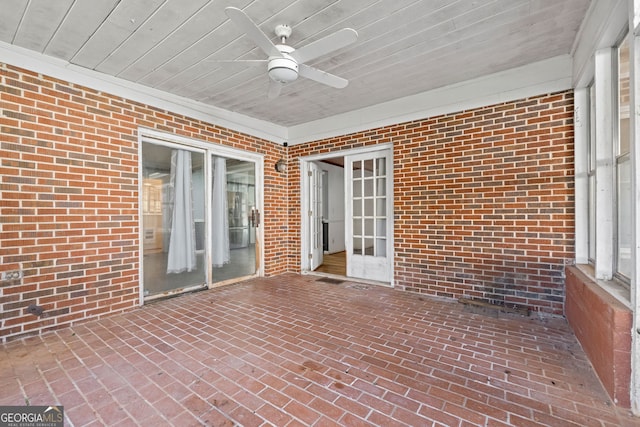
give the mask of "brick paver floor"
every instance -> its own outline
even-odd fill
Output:
[[[202,425],[223,426],[366,426],[638,426],[640,421],[611,403],[564,319],[537,319],[485,312],[473,312],[457,303],[437,301],[405,292],[351,282],[332,284],[319,281],[317,277],[288,274],[182,296],[150,304],[143,308],[34,337],[13,341],[0,346],[0,405],[64,405],[67,426],[117,425],[122,426]]]

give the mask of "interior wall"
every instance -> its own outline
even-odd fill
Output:
[[[265,158],[264,209],[262,216],[265,240],[265,275],[274,275],[287,270],[287,258],[277,255],[286,252],[289,244],[286,232],[288,216],[281,201],[286,200],[287,189],[285,176],[276,172],[272,165],[286,154],[282,146],[207,123],[0,63],[0,271],[19,271],[23,277],[0,280],[0,340],[69,325],[76,321],[130,309],[139,305],[139,235],[138,128],[142,127],[262,154]],[[29,310],[32,305],[43,308],[42,314]]]
[[[519,100],[292,146],[290,150],[289,211],[297,222],[300,215],[300,173],[297,160],[302,157],[384,143],[393,142],[395,226],[394,285],[400,289],[446,298],[468,297],[511,306],[522,306],[541,313],[563,315],[565,265],[574,263],[574,234],[573,91],[567,91]],[[300,233],[292,233],[289,253],[294,271],[299,271]],[[299,224],[291,223],[291,230],[299,230]]]

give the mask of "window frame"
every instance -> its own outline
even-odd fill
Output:
[[[613,190],[614,198],[614,208],[615,212],[613,216],[615,224],[615,231],[613,234],[613,277],[629,288],[631,281],[631,277],[620,270],[621,251],[620,242],[621,225],[620,220],[621,195],[620,190],[620,172],[622,166],[631,162],[630,147],[633,142],[629,140],[626,147],[627,151],[621,153],[621,136],[623,135],[621,123],[623,119],[621,116],[623,110],[621,96],[621,58],[620,54],[623,46],[626,43],[628,51],[631,35],[627,28],[622,33],[614,47],[616,59],[613,64],[614,68],[613,75],[615,78],[613,82],[613,92],[615,97],[614,108],[612,112],[614,127],[613,143],[614,163],[613,168],[614,186]],[[631,107],[629,97],[627,98],[627,113]],[[632,221],[631,214],[629,211],[628,219]],[[630,63],[625,67],[630,70]],[[626,229],[630,231],[630,223]],[[629,54],[627,54],[627,62],[629,59]],[[630,241],[629,250],[632,244]],[[630,235],[630,240],[634,237]],[[629,131],[625,134],[630,135]],[[626,196],[631,197],[630,193]]]
[[[596,83],[594,79],[587,87],[589,99],[589,107],[588,111],[585,115],[587,119],[588,132],[586,134],[587,144],[587,237],[587,243],[588,263],[595,267],[596,253],[596,241],[597,225],[595,204],[596,188],[596,162],[595,141],[596,139],[595,126],[596,93],[595,88]]]

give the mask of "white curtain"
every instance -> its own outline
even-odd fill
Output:
[[[173,190],[170,182],[168,183],[164,182],[162,188],[162,234],[163,242],[162,246],[164,254],[168,252],[172,218],[173,206]]]
[[[221,157],[214,156],[212,164],[213,170],[212,209],[212,261],[213,267],[220,267],[230,262],[230,251],[229,230],[228,213],[227,190],[226,163],[226,159]]]
[[[172,204],[171,229],[169,241],[167,273],[176,273],[189,272],[196,269],[196,249],[195,230],[193,214],[192,178],[191,153],[184,150],[172,150],[171,161],[170,189],[173,197]]]

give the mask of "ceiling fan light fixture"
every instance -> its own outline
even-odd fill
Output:
[[[268,73],[270,78],[275,81],[282,83],[289,83],[295,81],[298,76],[298,64],[291,58],[284,56],[271,59],[268,65]]]
[[[344,28],[334,33],[316,40],[297,50],[286,43],[292,32],[292,28],[288,25],[276,25],[275,34],[280,39],[280,44],[274,44],[271,39],[261,29],[243,10],[235,7],[225,7],[225,13],[254,43],[258,48],[268,56],[267,72],[271,80],[267,97],[272,99],[278,96],[283,85],[297,80],[299,74],[303,77],[334,88],[342,89],[348,85],[347,80],[310,66],[306,63],[317,58],[342,48],[356,41],[359,34],[352,28]],[[241,62],[264,62],[264,60],[246,60]]]

